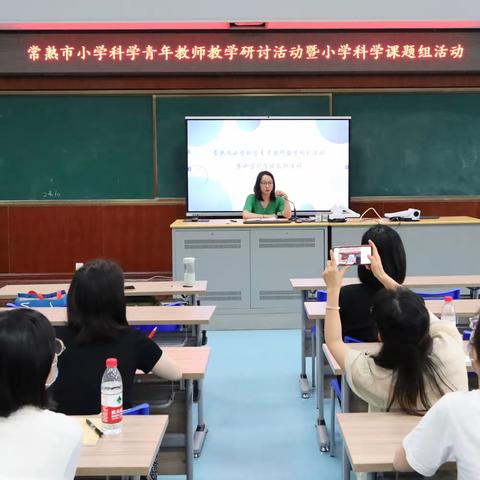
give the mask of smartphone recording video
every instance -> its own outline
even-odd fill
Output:
[[[340,266],[363,265],[371,263],[368,257],[372,252],[370,246],[366,245],[359,246],[350,246],[334,247],[334,256],[336,264]]]

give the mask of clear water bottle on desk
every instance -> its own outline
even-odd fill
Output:
[[[183,286],[186,287],[193,287],[195,282],[195,258],[193,257],[185,257],[184,259],[183,257],[184,271],[184,275]]]
[[[117,367],[118,363],[116,358],[108,358],[106,361],[106,369],[103,375],[101,385],[101,406],[102,428],[106,434],[116,434],[121,432],[122,422],[123,400],[123,388],[121,375]]]
[[[451,296],[445,296],[444,299],[444,304],[442,308],[441,315],[441,320],[451,322],[456,328],[456,315],[453,303],[453,300]]]

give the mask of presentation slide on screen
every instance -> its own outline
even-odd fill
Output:
[[[329,118],[315,119],[191,119],[187,120],[188,212],[219,212],[242,211],[247,195],[252,193],[257,174],[263,170],[268,170],[274,175],[277,189],[285,192],[299,211],[328,210],[334,204],[348,205],[349,131],[349,120]]]

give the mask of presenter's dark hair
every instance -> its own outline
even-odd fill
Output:
[[[361,241],[362,245],[368,245],[368,241],[372,240],[375,244],[382,261],[384,271],[399,284],[403,284],[406,274],[406,255],[402,240],[397,232],[389,226],[383,225],[377,225],[372,227],[363,234]],[[362,284],[377,289],[383,288],[383,286],[375,277],[372,272],[363,265],[358,266],[358,276]]]
[[[110,260],[98,259],[89,262],[76,271],[69,289],[67,300],[68,327],[75,331],[75,342],[80,343],[90,343],[117,338],[120,331],[128,327],[126,316],[126,304],[124,290],[124,279],[123,272],[118,264]]]
[[[31,309],[14,309],[0,313],[0,417],[6,417],[25,406],[32,406],[40,408],[50,407],[49,396],[45,385],[50,372],[55,353],[55,333],[49,321],[40,313]]]
[[[433,341],[430,332],[430,318],[423,299],[412,291],[402,287],[394,290],[382,289],[375,295],[372,306],[372,318],[376,324],[383,343],[380,351],[374,358],[375,363],[381,367],[393,371],[393,383],[387,411],[396,403],[404,412],[413,415],[421,415],[431,407],[427,395],[427,390],[431,389],[441,396],[452,389],[438,368],[438,361],[434,362],[432,356]]]
[[[261,171],[257,176],[254,187],[254,194],[256,199],[258,200],[262,200],[261,189],[260,183],[263,176],[266,175],[271,177],[273,183],[273,187],[271,192],[270,195],[270,200],[275,200],[275,192],[276,190],[275,181],[274,177],[272,173],[268,171]]]

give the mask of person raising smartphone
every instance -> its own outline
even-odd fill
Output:
[[[379,352],[373,355],[350,348],[343,340],[340,318],[339,294],[344,274],[348,267],[338,270],[332,251],[324,273],[327,291],[325,326],[325,341],[330,351],[345,373],[348,383],[353,391],[369,404],[369,411],[387,411],[400,410],[412,415],[421,415],[450,390],[468,390],[468,385],[462,339],[455,327],[447,322],[442,322],[426,309],[423,299],[413,292],[401,286],[385,272],[375,244],[369,240],[372,251],[370,269],[384,287],[375,296],[372,303],[372,318],[377,327],[381,344]]]

